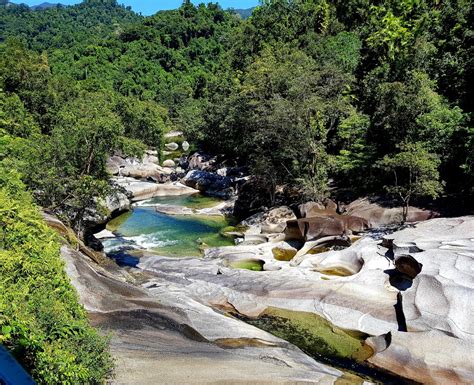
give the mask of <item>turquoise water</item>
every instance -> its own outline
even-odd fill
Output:
[[[126,213],[110,222],[108,226],[109,230],[113,231],[117,238],[104,240],[103,242],[106,253],[112,257],[125,258],[134,254],[138,250],[150,250],[160,255],[177,257],[190,256],[201,256],[204,248],[209,247],[225,246],[233,244],[232,240],[222,237],[219,233],[222,228],[228,226],[228,221],[222,216],[199,216],[195,215],[185,216],[172,216],[156,212],[153,207],[143,206],[138,206],[130,213]],[[194,208],[201,208],[213,206],[220,201],[214,200],[210,201],[208,197],[196,196],[185,197],[155,198],[146,203],[154,203],[178,205]]]

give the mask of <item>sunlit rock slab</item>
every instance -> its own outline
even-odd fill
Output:
[[[376,336],[391,333],[392,338],[388,348],[377,353],[370,361],[379,366],[421,382],[443,384],[453,380],[458,383],[474,383],[473,350],[473,280],[474,262],[473,251],[474,217],[434,219],[412,226],[386,237],[392,239],[395,255],[378,240],[364,238],[346,250],[304,256],[299,266],[293,266],[289,262],[274,261],[271,251],[274,244],[266,243],[257,245],[219,248],[207,251],[205,260],[189,259],[175,261],[153,257],[142,259],[140,267],[155,276],[149,280],[156,285],[147,289],[159,297],[168,289],[206,304],[216,306],[230,306],[246,316],[256,316],[269,307],[317,313],[341,328],[356,330]],[[409,253],[423,265],[421,272],[409,285],[401,286],[391,279],[396,271],[393,260],[398,252]],[[258,272],[229,268],[227,261],[254,258],[276,266],[275,270]],[[353,267],[354,275],[343,276],[321,273],[321,267],[330,263],[331,268]],[[401,320],[395,309],[400,304],[405,320]],[[408,332],[401,332],[405,326],[404,321]],[[400,371],[401,362],[405,369]]]
[[[115,183],[123,188],[132,195],[132,200],[134,202],[147,199],[158,196],[172,196],[187,195],[199,193],[199,191],[184,185],[178,182],[162,184],[142,181],[132,178],[118,178],[111,178]]]
[[[114,384],[154,384],[171,383],[175,384],[216,383],[272,383],[276,384],[295,383],[334,384],[344,374],[340,371],[319,363],[310,358],[294,346],[270,334],[220,313],[192,299],[181,295],[179,291],[172,288],[159,297],[150,294],[150,290],[127,283],[132,279],[126,273],[119,275],[98,267],[81,254],[64,245],[61,253],[66,263],[66,270],[80,296],[81,302],[90,314],[93,324],[112,334],[111,347],[112,353],[117,360]]]

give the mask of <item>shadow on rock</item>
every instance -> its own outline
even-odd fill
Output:
[[[389,279],[390,285],[396,288],[401,291],[405,291],[406,290],[412,286],[413,280],[404,274],[395,269],[388,269],[383,271],[389,276]]]

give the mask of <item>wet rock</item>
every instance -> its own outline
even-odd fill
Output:
[[[101,240],[99,239],[113,238],[116,236],[110,231],[106,229],[105,229],[95,234],[94,235],[95,238]]]
[[[183,170],[187,170],[189,167],[189,162],[186,156],[181,156],[183,157],[180,157],[178,164]]]
[[[158,204],[154,205],[156,211],[164,214],[171,215],[190,215],[194,214],[194,211],[190,208],[182,206],[175,205],[161,204]]]
[[[229,262],[229,267],[236,269],[244,269],[254,271],[262,271],[265,263],[264,261],[257,259],[239,259]]]
[[[170,159],[168,159],[164,161],[162,165],[164,166],[162,167],[169,167],[167,168],[175,167],[176,165],[174,161]]]

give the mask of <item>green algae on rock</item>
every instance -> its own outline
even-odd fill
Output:
[[[352,359],[358,361],[363,361],[369,358],[373,353],[372,349],[364,343],[364,335],[355,336],[354,334],[337,327],[322,317],[314,313],[293,311],[277,308],[269,307],[255,320],[250,320],[249,322],[282,338],[294,343],[294,344],[316,356],[322,356],[345,359]]]
[[[159,197],[154,197],[145,201],[141,202],[140,206],[151,206],[155,204],[164,204],[176,206],[184,206],[184,207],[196,210],[208,208],[212,208],[223,201],[219,199],[214,197],[207,196],[200,194],[190,194],[192,195],[168,196]]]
[[[326,363],[346,371],[337,384],[362,384],[364,379],[375,383],[392,385],[413,384],[413,382],[372,366],[366,361],[375,354],[373,350],[365,341],[368,335],[361,332],[339,328],[324,318],[314,313],[294,311],[273,307],[269,307],[256,318],[250,318],[239,315],[237,316],[250,324],[275,335],[297,346],[310,356],[321,362]]]
[[[247,230],[248,230],[248,226],[242,225],[238,225],[234,226],[227,226],[223,228],[220,232],[220,234],[224,237],[228,238],[233,239],[237,237],[242,237]]]
[[[276,247],[272,249],[272,253],[274,258],[279,261],[291,261],[296,254],[297,254],[297,250],[295,249]]]
[[[242,269],[250,270],[255,271],[263,271],[263,266],[265,262],[261,260],[257,259],[241,259],[243,260],[238,260],[230,262],[229,265],[231,268]]]
[[[106,229],[112,232],[116,232],[118,228],[132,216],[132,212],[130,211],[122,214],[108,222],[106,226]]]
[[[343,277],[350,276],[354,274],[354,273],[348,270],[341,266],[337,267],[334,267],[330,269],[313,269],[316,271],[322,274]]]

